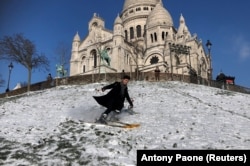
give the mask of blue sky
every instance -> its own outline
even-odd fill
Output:
[[[0,38],[6,35],[12,35],[16,33],[23,33],[24,36],[34,42],[39,53],[43,53],[47,55],[50,61],[50,71],[47,72],[36,70],[32,73],[32,83],[45,80],[48,74],[56,75],[55,69],[55,65],[59,63],[56,59],[56,49],[60,43],[64,43],[71,51],[71,46],[73,38],[77,31],[82,39],[88,34],[88,23],[95,12],[105,20],[105,28],[112,30],[114,21],[116,17],[123,9],[124,0],[39,0],[0,0]],[[195,0],[163,0],[164,6],[169,12],[173,19],[175,28],[178,28],[180,15],[184,16],[187,25],[191,34],[196,33],[205,46],[207,39],[213,43],[211,51],[213,68],[213,78],[221,71],[228,75],[236,77],[235,84],[243,86],[250,87],[250,29],[250,1],[244,1],[230,0],[225,2],[216,0],[205,1]],[[18,82],[27,82],[27,70],[22,66],[15,63],[11,74],[10,89],[14,88]],[[0,61],[0,73],[6,82],[6,86],[0,88],[0,93],[5,91],[7,86],[8,74],[8,66],[9,62],[4,61]]]

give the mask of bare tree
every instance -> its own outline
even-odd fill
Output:
[[[32,70],[37,68],[41,69],[43,68],[47,70],[49,66],[49,62],[47,58],[44,54],[38,54],[34,43],[27,39],[21,34],[16,34],[12,36],[4,36],[4,38],[0,40],[0,48],[1,52],[0,53],[2,58],[18,63],[24,66],[28,71],[28,82],[27,91],[30,91],[31,78]]]
[[[95,34],[96,38],[94,40],[94,42],[97,44],[95,44],[97,51],[97,55],[99,59],[99,63],[98,74],[98,80],[100,80],[101,68],[101,55],[102,47],[101,49],[102,43],[101,42],[102,38],[100,34],[101,33],[99,33]]]
[[[130,44],[130,48],[129,52],[132,54],[132,58],[135,63],[136,67],[136,80],[139,80],[139,61],[138,63],[139,58],[143,58],[145,55],[146,49],[144,48],[144,44],[140,43],[136,41],[131,43]]]

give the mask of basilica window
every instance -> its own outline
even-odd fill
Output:
[[[157,35],[158,34],[154,33],[154,38],[157,43]]]
[[[98,67],[97,66],[97,57],[96,52],[93,56],[94,60],[94,68]]]
[[[166,32],[162,31],[162,39],[163,41],[167,38],[168,32]]]
[[[83,65],[83,73],[85,73],[86,69],[85,70],[85,65]]]
[[[126,29],[125,31],[125,39],[127,42],[128,38],[128,33]]]
[[[164,42],[165,38],[165,32],[163,30],[162,35],[162,39]]]
[[[157,64],[159,62],[159,58],[156,56],[152,57],[150,60],[150,64]]]
[[[137,37],[141,37],[141,26],[139,24],[136,28],[137,33]]]
[[[97,21],[96,23],[95,21],[92,25],[92,27],[97,27],[98,25]]]
[[[130,39],[134,39],[134,30],[132,26],[130,29]]]
[[[144,7],[143,10],[149,10],[148,7]]]
[[[141,8],[136,8],[136,11],[141,11]]]
[[[151,36],[151,41],[153,44],[153,34],[149,35]]]
[[[97,52],[98,51],[95,50],[91,51],[90,55],[91,53],[91,58],[93,58],[93,67],[96,68],[97,66]]]

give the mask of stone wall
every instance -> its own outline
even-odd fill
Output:
[[[30,91],[34,91],[41,90],[53,87],[54,86],[49,85],[51,84],[46,81],[42,81],[44,82],[39,82],[31,85],[30,87]],[[18,89],[12,90],[11,90],[8,92],[0,94],[0,98],[11,96],[13,96],[25,93],[27,92],[27,87],[23,87]]]
[[[122,77],[125,74],[130,76],[131,80],[148,81],[155,81],[155,77],[154,72],[147,72],[143,73],[139,73],[138,79],[137,80],[136,73],[115,73],[97,74],[83,75],[73,76],[65,78],[58,78],[54,79],[52,83],[50,83],[47,81],[39,82],[31,85],[30,90],[31,91],[35,91],[42,90],[54,87],[55,86],[66,85],[83,84],[87,84],[95,82],[107,81],[110,82],[115,81],[119,81]],[[208,85],[208,80],[202,79],[194,76],[190,77],[186,75],[176,74],[164,73],[160,73],[160,81],[179,81],[197,84]],[[248,88],[236,85],[226,84],[212,80],[211,83],[211,87],[215,87],[218,88],[237,92],[250,94],[250,88]],[[9,92],[0,94],[0,98],[8,97],[23,94],[27,92],[27,87],[23,87],[18,89],[10,91]]]

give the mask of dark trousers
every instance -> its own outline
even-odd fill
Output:
[[[109,114],[113,109],[114,111],[113,107],[115,100],[109,100],[109,102],[107,106],[107,108],[103,114]]]
[[[111,108],[107,108],[105,112],[102,114],[107,114],[107,115],[113,110]]]

